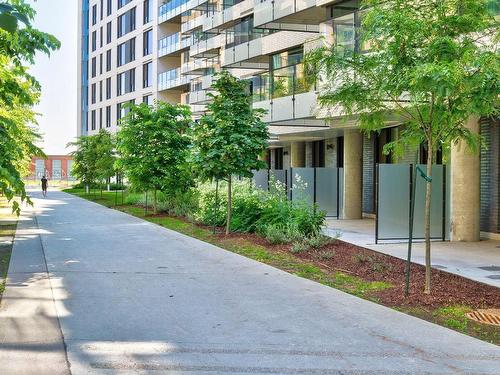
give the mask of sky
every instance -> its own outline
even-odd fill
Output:
[[[66,144],[76,138],[77,124],[77,58],[78,0],[31,0],[29,1],[37,12],[33,26],[42,31],[50,33],[57,37],[61,43],[61,48],[52,53],[50,57],[40,54],[36,55],[36,62],[30,71],[42,85],[42,94],[40,104],[34,109],[41,114],[38,118],[39,129],[44,139],[41,145],[47,155],[56,154],[67,154]]]

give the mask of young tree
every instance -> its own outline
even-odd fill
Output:
[[[36,13],[24,0],[0,2],[0,191],[10,202],[15,195],[19,195],[21,200],[31,203],[26,193],[22,178],[27,170],[33,156],[44,156],[42,151],[34,144],[40,138],[34,126],[36,123],[35,114],[32,108],[39,100],[40,92],[40,86],[34,77],[29,74],[27,64],[33,64],[36,51],[48,54],[59,47],[59,42],[52,36],[34,29],[30,24]],[[20,206],[17,201],[12,201],[13,212],[20,213]],[[18,27],[21,22],[24,27]]]
[[[71,152],[74,162],[72,173],[85,185],[87,194],[88,194],[91,186],[96,180],[98,178],[97,159],[97,149],[95,140],[96,140],[95,136],[82,136],[75,142],[69,143],[68,146],[75,147],[75,151]]]
[[[117,163],[124,171],[132,185],[145,191],[152,189],[154,194],[154,213],[157,213],[157,201],[156,194],[157,190],[162,190],[165,194],[175,195],[193,184],[191,171],[187,163],[189,153],[190,139],[188,132],[191,122],[191,113],[189,107],[182,105],[174,105],[162,102],[157,102],[154,107],[143,104],[129,107],[130,111],[121,121],[120,130],[117,135],[117,149],[120,156]]]
[[[194,128],[194,152],[193,159],[199,176],[205,180],[217,180],[226,179],[228,183],[228,201],[226,227],[226,234],[230,233],[232,203],[232,189],[231,184],[233,175],[252,177],[252,170],[264,168],[266,163],[258,159],[266,148],[269,136],[267,126],[262,120],[263,111],[259,109],[252,109],[251,97],[248,91],[248,83],[233,76],[226,71],[216,74],[216,82],[212,85],[218,94],[209,94],[213,101],[207,106],[208,114],[202,117],[199,122]]]
[[[310,69],[315,69],[321,81],[319,104],[326,109],[339,109],[347,116],[357,116],[362,130],[376,131],[382,128],[389,117],[402,119],[403,127],[399,139],[386,145],[385,152],[400,154],[405,147],[423,144],[427,147],[426,173],[430,178],[436,150],[445,150],[462,139],[474,150],[478,148],[479,136],[473,133],[464,125],[471,116],[498,116],[498,101],[500,70],[500,61],[498,53],[498,22],[488,13],[485,0],[367,0],[362,2],[363,14],[360,34],[356,31],[355,49],[344,48],[335,44],[312,51],[306,59]],[[431,180],[426,185],[425,222],[426,274],[425,293],[431,293],[431,269],[430,218]]]
[[[109,183],[109,179],[115,174],[115,164],[116,160],[115,151],[115,142],[114,138],[110,133],[103,129],[100,129],[99,133],[93,136],[96,156],[95,165],[97,179],[101,181],[102,184]],[[102,194],[102,188],[101,190],[101,196]]]

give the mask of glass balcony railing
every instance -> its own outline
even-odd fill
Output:
[[[191,38],[181,38],[181,33],[176,33],[163,38],[158,41],[158,53],[160,57],[167,55],[190,46],[192,42]]]
[[[158,15],[161,22],[167,21],[171,18],[181,14],[182,13],[187,10],[187,4],[189,0],[172,0],[159,7]]]
[[[158,86],[159,90],[165,90],[171,88],[180,86],[185,84],[189,84],[192,77],[187,75],[181,75],[181,68],[175,68],[159,74],[158,77]]]
[[[312,75],[305,74],[304,65],[302,63],[285,67],[261,74],[250,78],[250,88],[253,102],[262,101],[309,92],[316,89],[316,82]]]

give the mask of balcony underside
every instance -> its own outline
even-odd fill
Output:
[[[256,6],[254,10],[254,26],[260,28],[279,30],[302,31],[319,32],[319,23],[323,22],[327,20],[327,12],[326,8],[317,7],[314,0],[284,0],[280,2],[264,2]]]

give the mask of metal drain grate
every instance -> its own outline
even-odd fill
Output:
[[[489,309],[487,310],[479,310],[468,313],[466,315],[469,319],[482,323],[491,325],[500,326],[500,309]]]

